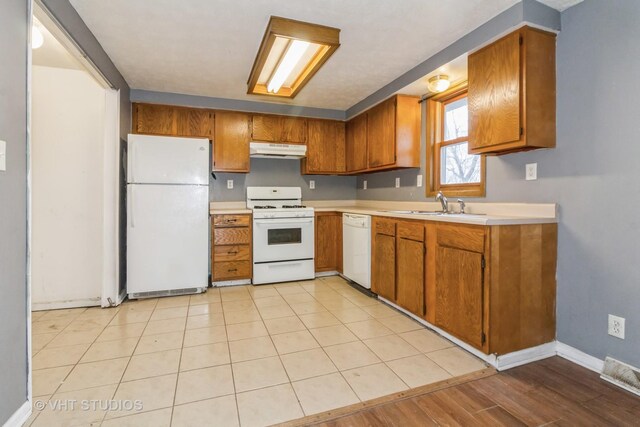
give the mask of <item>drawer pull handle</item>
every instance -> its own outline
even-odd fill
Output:
[[[228,251],[227,254],[230,255],[234,255],[238,254],[238,251]]]
[[[225,223],[233,223],[237,221],[237,219],[229,219],[225,220]]]
[[[238,270],[234,268],[235,269],[228,269],[228,272],[235,272]]]

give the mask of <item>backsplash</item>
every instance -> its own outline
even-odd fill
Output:
[[[246,197],[246,186],[298,186],[302,188],[303,200],[352,200],[356,198],[356,177],[340,176],[307,175],[302,176],[300,172],[300,161],[279,159],[251,158],[251,170],[250,174],[230,173],[215,173],[217,179],[210,178],[210,192],[209,197],[210,201],[222,202],[233,201],[244,201]],[[227,182],[230,179],[234,181],[234,189],[227,189]],[[308,189],[310,180],[315,180],[315,190]]]

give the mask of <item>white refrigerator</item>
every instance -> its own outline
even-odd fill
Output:
[[[208,190],[209,174],[209,143],[208,139],[167,137],[143,135],[128,135],[127,173],[127,292],[130,298],[136,298],[204,292],[208,284],[209,235],[209,194]]]

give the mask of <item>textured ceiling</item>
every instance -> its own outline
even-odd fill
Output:
[[[514,4],[519,0],[214,0],[70,0],[132,88],[225,98],[275,102],[344,110],[372,93]],[[341,28],[341,46],[318,73],[293,101],[285,101],[246,94],[246,81],[270,15],[279,16]]]

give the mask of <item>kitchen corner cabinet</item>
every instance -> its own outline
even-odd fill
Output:
[[[211,252],[212,260],[212,282],[234,280],[252,279],[252,246],[251,215],[212,215],[212,248]]]
[[[555,311],[557,235],[557,224],[506,225],[488,227],[430,221],[397,220],[392,218],[374,217],[372,221],[372,291],[437,327],[488,354],[504,354],[551,342],[555,337]]]
[[[339,212],[315,212],[315,272],[336,271],[342,273],[342,214]]]
[[[215,129],[213,138],[212,161],[212,171],[229,172],[249,172],[250,166],[249,148],[251,136],[251,116],[245,113],[235,112],[215,112]]]
[[[367,111],[367,171],[373,171],[398,168],[416,168],[420,166],[420,106],[418,97],[397,95]]]
[[[345,172],[345,122],[331,120],[309,119],[307,122],[307,156],[301,160],[301,170],[302,174],[330,174],[337,175]]]
[[[350,173],[363,171],[367,169],[368,162],[367,133],[367,114],[362,114],[346,122],[345,154],[346,158],[346,170]]]
[[[252,140],[277,143],[298,144],[304,144],[307,140],[307,119],[303,118],[269,115],[253,115],[252,122]]]
[[[468,64],[469,152],[475,154],[502,154],[539,148],[554,148],[556,143],[556,117],[555,34],[525,26],[468,56]]]

